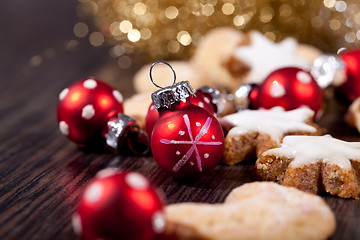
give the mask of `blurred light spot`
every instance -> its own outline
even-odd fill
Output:
[[[128,36],[128,38],[131,42],[135,42],[139,41],[141,36],[140,32],[136,29],[131,29],[128,33],[127,38]]]
[[[120,24],[120,28],[121,32],[126,33],[128,33],[133,27],[132,23],[130,21],[126,20],[122,21]]]
[[[32,57],[29,62],[32,67],[36,67],[40,65],[42,62],[42,57],[40,55],[36,55]]]
[[[132,63],[132,61],[130,57],[125,55],[123,56],[121,56],[118,60],[117,62],[119,67],[123,69],[126,69],[130,67]]]
[[[173,53],[177,53],[180,49],[180,45],[177,41],[173,40],[171,41],[167,44],[167,48],[169,52]]]
[[[190,13],[189,9],[185,7],[181,7],[180,9],[179,7],[179,18],[183,19],[187,19],[189,17]]]
[[[276,40],[276,35],[272,32],[267,32],[263,35],[266,36],[269,40],[274,41]]]
[[[181,31],[177,34],[177,38],[178,42],[185,46],[191,45],[190,44],[192,40],[191,36],[190,35],[187,31]]]
[[[135,14],[140,15],[144,15],[146,13],[147,9],[145,4],[140,2],[138,4],[137,2],[134,6],[133,10]]]
[[[332,30],[339,30],[341,26],[341,24],[339,20],[333,19],[331,21],[330,19],[329,26]]]
[[[311,23],[314,28],[321,28],[323,25],[323,19],[321,17],[317,16],[316,16],[311,19]]]
[[[343,12],[347,9],[347,5],[346,2],[342,1],[337,1],[335,4],[335,9],[339,12]]]
[[[214,12],[214,7],[210,4],[205,4],[202,8],[202,14],[206,16],[211,16]]]
[[[291,16],[292,12],[292,8],[287,4],[283,4],[279,9],[280,13],[280,16],[284,17],[288,17]]]
[[[144,28],[140,30],[141,38],[145,40],[149,39],[150,38],[152,33],[151,34],[151,30],[148,28]]]
[[[360,30],[358,30],[356,36],[359,41],[360,39]]]
[[[169,19],[174,19],[178,16],[179,12],[177,8],[173,6],[168,6],[170,7],[166,8],[165,12],[165,16]]]
[[[226,15],[230,15],[234,12],[235,8],[233,4],[231,3],[225,3],[222,7],[222,12]]]
[[[92,34],[91,32],[89,39],[90,43],[94,46],[98,46],[102,45],[104,41],[104,37],[102,33],[98,32],[93,32]]]
[[[354,19],[356,23],[356,24],[360,25],[360,12],[359,12],[354,15]]]
[[[44,52],[44,56],[47,58],[51,58],[55,56],[55,50],[51,48],[47,48]]]
[[[80,43],[76,40],[71,40],[67,42],[65,46],[66,49],[69,50],[74,50],[79,44]]]
[[[85,37],[88,33],[89,29],[87,25],[87,24],[80,22],[76,24],[75,25],[73,29],[73,31],[75,35],[76,36],[80,38]]]
[[[260,21],[264,23],[270,22],[273,17],[274,13],[273,9],[270,7],[264,7],[260,12]]]
[[[329,8],[333,8],[335,6],[336,2],[336,0],[324,0],[323,2],[325,7]]]
[[[349,43],[351,43],[355,42],[356,38],[356,37],[355,33],[351,32],[349,32],[345,34],[345,41]]]
[[[112,35],[114,36],[118,36],[122,33],[120,29],[120,22],[113,22],[112,24],[111,22],[109,29]]]
[[[245,20],[243,16],[239,15],[238,15],[234,17],[233,22],[235,26],[243,26],[245,24]]]
[[[116,58],[124,54],[124,52],[125,52],[123,47],[121,45],[118,45],[114,46],[114,47],[110,49],[110,55],[115,58]]]

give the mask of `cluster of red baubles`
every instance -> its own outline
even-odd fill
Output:
[[[224,135],[221,127],[216,118],[216,108],[213,104],[211,95],[198,91],[194,94],[184,81],[171,86],[182,92],[179,101],[167,102],[169,94],[156,93],[158,99],[166,101],[161,103],[157,102],[150,106],[146,119],[147,132],[151,138],[151,147],[154,158],[160,167],[176,178],[196,178],[217,165],[222,158],[224,145]],[[142,175],[132,172],[122,172],[112,169],[107,169],[99,172],[96,176],[87,186],[81,197],[79,204],[72,221],[74,229],[85,240],[106,239],[128,239],[151,240],[159,237],[165,228],[166,221],[164,217],[162,201],[153,185]],[[105,137],[109,129],[108,121],[118,114],[123,113],[122,98],[121,94],[108,85],[96,79],[83,79],[60,92],[58,110],[58,121],[61,132],[74,142],[80,145],[92,144]],[[309,72],[296,68],[290,67],[276,70],[266,78],[260,86],[252,86],[247,93],[251,108],[271,108],[275,106],[281,106],[288,111],[305,105],[317,112],[321,111],[323,104],[323,92]],[[346,66],[346,81],[337,89],[351,101],[360,96],[360,49],[340,54]]]

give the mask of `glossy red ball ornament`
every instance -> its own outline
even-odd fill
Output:
[[[298,108],[302,106],[307,106],[317,113],[322,110],[323,102],[323,94],[322,90],[318,85],[310,73],[301,69],[293,67],[289,67],[276,70],[269,75],[260,86],[255,86],[250,93],[249,96],[251,103],[254,108],[262,108],[269,109],[276,106],[281,106],[286,110],[290,110]]]
[[[342,60],[345,65],[345,81],[339,88],[340,91],[348,100],[353,101],[360,96],[360,49],[354,49],[356,50],[352,50],[341,52],[340,56]]]
[[[71,140],[82,146],[92,144],[100,139],[102,139],[108,130],[107,121],[119,113],[123,113],[123,98],[120,92],[114,89],[107,84],[97,79],[87,78],[78,81],[62,91],[59,96],[59,101],[57,111],[59,128],[62,133]]]
[[[158,192],[148,179],[136,172],[120,172],[119,170],[110,168],[102,170],[89,182],[80,198],[79,204],[72,218],[73,230],[85,240],[96,240],[100,239],[107,240],[116,240],[120,239],[133,240],[153,240],[164,231],[165,221],[163,209],[163,204]]]
[[[154,158],[160,167],[175,178],[182,179],[190,179],[198,177],[205,172],[215,167],[222,159],[224,147],[224,134],[220,125],[215,116],[204,109],[194,105],[190,100],[190,96],[194,94],[194,91],[187,80],[168,87],[160,89],[152,94],[152,98],[154,106],[159,112],[159,117],[155,124],[152,134],[151,141],[151,147]]]
[[[190,101],[195,105],[200,107],[206,110],[211,114],[215,116],[216,116],[216,108],[215,104],[212,103],[212,97],[210,94],[197,90],[199,91],[196,91],[195,95],[190,97]],[[146,129],[148,136],[152,137],[151,136],[153,128],[159,116],[158,112],[154,107],[152,103],[148,109],[146,116]]]

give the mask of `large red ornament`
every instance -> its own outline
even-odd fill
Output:
[[[345,51],[340,54],[340,56],[342,60],[345,65],[345,72],[346,78],[345,82],[341,85],[339,89],[342,94],[348,99],[351,101],[353,101],[360,96],[360,49],[356,49],[356,50]]]
[[[224,143],[224,135],[221,126],[215,117],[206,110],[191,103],[190,96],[195,93],[188,81],[184,81],[173,85],[169,87],[160,89],[152,94],[152,98],[154,106],[159,112],[159,118],[156,122],[152,133],[151,142],[151,147],[154,158],[160,167],[176,178],[194,178],[215,167],[220,161],[223,155]]]
[[[196,91],[195,95],[190,97],[190,101],[195,105],[205,109],[206,110],[211,114],[215,116],[216,116],[216,107],[214,103],[212,103],[212,97],[210,94],[202,92],[203,91],[200,90]],[[146,129],[148,136],[152,137],[151,136],[153,128],[159,116],[159,115],[158,111],[154,108],[153,104],[151,104],[148,110],[146,117]]]
[[[137,153],[141,154],[146,152],[148,148],[148,139],[144,132],[141,131],[135,120],[123,114],[123,98],[120,92],[100,80],[88,78],[76,82],[61,92],[59,96],[59,101],[57,111],[59,128],[61,132],[71,140],[81,146],[96,146],[105,142],[111,148],[117,151]]]
[[[136,172],[121,172],[116,169],[106,169],[100,171],[90,183],[88,184],[80,198],[78,206],[72,218],[73,230],[85,240],[96,240],[100,239],[107,240],[116,240],[120,239],[133,240],[152,240],[163,232],[165,224],[163,209],[163,204],[157,190],[152,185],[147,178]]]
[[[276,106],[281,106],[286,110],[290,110],[298,108],[302,106],[307,106],[317,113],[321,112],[323,104],[323,94],[322,90],[318,85],[310,73],[301,69],[294,67],[288,67],[279,69],[271,73],[264,81],[261,85],[256,86],[252,85],[253,86],[245,85],[240,87],[235,94],[235,98],[243,99],[242,93],[246,93],[246,97],[250,101],[246,104],[256,109],[261,108],[269,109]]]

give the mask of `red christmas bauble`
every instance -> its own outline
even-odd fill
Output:
[[[290,110],[298,108],[302,106],[307,106],[317,113],[322,109],[323,103],[323,92],[309,72],[293,67],[288,67],[279,69],[271,73],[260,86],[255,86],[253,90],[250,92],[249,97],[251,101],[251,105],[255,108],[262,108],[269,109],[276,106],[281,106],[286,110]]]
[[[99,239],[110,240],[124,239],[131,240],[152,240],[164,231],[165,222],[162,202],[157,190],[152,185],[147,178],[138,173],[132,172],[119,172],[117,169],[103,169],[89,182],[80,198],[79,204],[72,218],[73,230],[85,240],[95,240]]]
[[[120,92],[100,80],[88,78],[89,79],[83,79],[76,82],[61,92],[59,96],[59,101],[57,111],[59,128],[61,132],[71,140],[80,145],[87,145],[102,139],[108,130],[107,121],[118,113],[123,113],[123,98]]]
[[[200,107],[206,110],[211,114],[215,116],[216,116],[215,105],[211,102],[212,98],[209,94],[201,92],[202,91],[196,91],[195,95],[190,97],[191,102],[195,105]],[[158,112],[154,107],[152,103],[148,109],[146,117],[146,129],[148,136],[152,137],[151,136],[153,128],[159,116]]]
[[[223,156],[224,144],[224,134],[220,125],[216,118],[206,110],[192,104],[189,97],[180,98],[180,100],[169,104],[168,108],[162,106],[158,108],[159,114],[159,118],[156,122],[152,133],[151,142],[151,147],[154,158],[160,167],[169,173],[175,178],[188,179],[194,178],[199,176],[204,172],[213,168],[219,163]],[[177,88],[184,90],[184,82],[180,82],[176,86],[172,86],[170,91]],[[160,95],[157,99],[163,99],[165,95]],[[181,93],[180,96],[185,94]]]
[[[360,96],[360,49],[356,49],[356,50],[345,51],[340,54],[341,58],[343,61],[345,65],[346,73],[346,79],[344,83],[340,86],[340,90],[343,95],[348,99],[351,101],[353,101]]]

